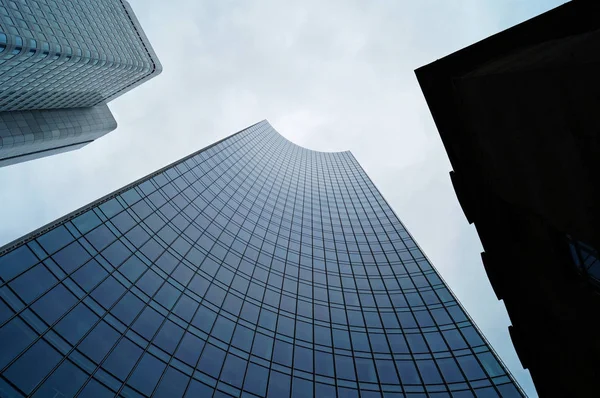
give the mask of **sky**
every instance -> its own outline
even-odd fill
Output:
[[[537,397],[528,371],[522,369],[506,328],[510,323],[503,304],[496,299],[481,263],[481,245],[474,227],[468,224],[453,192],[448,173],[452,169],[414,74],[415,69],[561,4],[565,0],[370,0],[260,0],[255,2],[226,0],[129,0],[164,68],[163,74],[109,103],[119,125],[118,129],[80,150],[0,169],[0,246],[195,151],[265,118],[286,138],[311,150],[352,152],[465,307],[529,397]]]

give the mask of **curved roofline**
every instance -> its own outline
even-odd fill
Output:
[[[302,149],[316,153],[328,155],[332,154],[336,154],[351,153],[351,151],[350,150],[338,151],[321,151],[308,148],[305,147],[295,143],[283,135],[275,128],[273,126],[267,119],[263,119],[263,120],[255,124],[265,123],[269,125],[274,131],[287,141],[297,147]]]
[[[84,213],[94,207],[110,200],[133,187],[187,160],[210,148],[215,146],[228,139],[234,136],[242,133],[250,128],[260,124],[266,123],[278,134],[285,140],[298,147],[311,152],[327,155],[332,155],[348,153],[353,156],[350,151],[334,152],[324,152],[308,149],[294,143],[282,135],[269,123],[267,119],[263,119],[262,121],[255,123],[217,141],[210,145],[192,153],[165,166],[122,187],[87,204],[65,215],[38,228],[31,232],[4,245],[0,246],[0,257],[24,242],[28,242],[59,225],[71,220]]]

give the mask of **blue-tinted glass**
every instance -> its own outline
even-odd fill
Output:
[[[210,387],[196,380],[192,379],[184,398],[208,397],[212,397],[214,390]]]
[[[335,355],[335,360],[336,376],[344,379],[348,379],[355,380],[354,365],[352,358],[353,357],[349,357],[341,355]]]
[[[338,394],[337,396],[341,398],[357,398],[359,397],[358,392],[357,390],[349,388],[339,387],[338,388]]]
[[[143,292],[152,297],[157,291],[164,281],[157,273],[151,270],[149,270],[143,274],[141,278],[137,281],[136,286],[140,288]]]
[[[499,396],[495,389],[492,387],[485,387],[487,388],[483,388],[475,389],[475,393],[477,398],[499,398]]]
[[[217,315],[206,307],[204,306],[200,306],[197,311],[192,321],[193,325],[206,332],[210,332],[215,321]]]
[[[184,330],[171,321],[166,321],[163,325],[161,329],[154,340],[154,343],[161,348],[171,354],[173,354],[176,347],[183,336]]]
[[[89,260],[90,256],[86,250],[77,242],[74,242],[53,255],[52,257],[56,262],[65,272],[70,273],[82,265]]]
[[[18,295],[21,299],[27,303],[29,303],[49,289],[58,281],[41,263],[12,281],[9,285]]]
[[[190,322],[197,309],[199,305],[196,301],[185,295],[180,297],[180,298],[173,311],[177,315],[186,321]]]
[[[494,377],[499,376],[505,374],[505,373],[498,362],[490,352],[478,353],[477,356],[483,365],[489,376]]]
[[[409,334],[405,335],[409,345],[410,349],[413,353],[422,353],[429,352],[429,350],[422,335],[420,334]]]
[[[123,208],[115,198],[112,199],[100,205],[100,208],[105,215],[110,218],[111,217],[120,212]]]
[[[315,370],[317,374],[329,376],[334,376],[334,367],[333,358],[332,354],[326,353],[319,351],[315,351]]]
[[[497,386],[498,389],[502,398],[519,398],[523,396],[518,392],[518,391],[514,384],[508,383],[509,384],[505,384]]]
[[[115,306],[111,309],[111,313],[117,317],[121,321],[128,326],[132,322],[142,309],[145,305],[139,298],[130,292],[128,292],[123,296]]]
[[[220,379],[241,389],[247,363],[246,361],[232,354],[228,354],[223,367]]]
[[[119,298],[125,291],[125,289],[116,279],[110,276],[102,282],[99,286],[95,288],[91,295],[94,299],[100,303],[103,307],[107,309],[111,307]]]
[[[72,274],[72,278],[84,289],[89,292],[93,288],[109,274],[94,260],[92,260]]]
[[[71,362],[67,360],[60,365],[57,370],[53,372],[49,378],[43,383],[33,396],[41,398],[46,397],[52,397],[56,396],[61,397],[70,397],[75,396],[76,392],[81,388],[89,376]]]
[[[126,248],[124,244],[119,241],[115,241],[102,251],[102,255],[113,267],[117,267],[127,258],[131,255],[131,252]]]
[[[35,339],[36,335],[34,331],[29,328],[20,318],[13,318],[12,320],[0,328],[0,368],[2,368],[6,365],[13,359]]]
[[[289,396],[290,388],[291,377],[280,372],[272,371],[270,377],[268,387],[268,392],[267,397],[280,397]]]
[[[55,252],[70,243],[74,238],[63,225],[58,227],[44,234],[37,239],[38,243],[44,248],[47,253],[51,254]]]
[[[377,377],[375,367],[372,359],[365,358],[355,358],[356,371],[358,376],[359,381],[370,382],[377,383]]]
[[[30,249],[26,246],[20,246],[20,247],[0,257],[0,277],[6,281],[12,278],[36,263],[39,261]]]
[[[275,340],[274,348],[273,353],[273,361],[286,366],[291,366],[292,362],[293,354],[293,345],[279,340]]]
[[[191,366],[195,366],[201,353],[204,346],[204,341],[192,334],[186,332],[175,354],[176,357]]]
[[[87,239],[97,251],[100,251],[109,245],[113,240],[114,242],[115,237],[111,231],[104,225],[100,225],[100,226],[89,232],[85,235]]]
[[[452,330],[441,331],[448,344],[452,350],[456,350],[463,349],[468,347],[466,343],[460,333],[457,329],[450,329]]]
[[[105,322],[100,322],[79,345],[79,349],[85,354],[96,362],[99,363],[109,351],[117,341],[119,337],[119,334]]]
[[[298,346],[296,346],[294,352],[294,367],[301,370],[312,373],[313,371],[313,353],[310,349]]]
[[[337,397],[335,386],[325,384],[317,383],[315,385],[315,396],[318,397],[324,397],[333,398]]]
[[[72,344],[75,344],[88,332],[98,319],[98,316],[91,311],[85,304],[80,303],[63,318],[54,328],[62,337]]]
[[[145,264],[136,256],[130,256],[119,268],[119,272],[125,276],[129,281],[134,282],[138,279],[147,268]]]
[[[49,324],[53,324],[61,316],[68,310],[77,303],[77,298],[66,288],[62,285],[58,285],[43,296],[32,305],[33,310],[45,321]]]
[[[92,211],[88,211],[83,214],[72,220],[73,223],[81,233],[86,233],[94,228],[102,223],[101,222],[97,215]]]
[[[91,379],[78,396],[78,397],[93,398],[111,398],[115,396],[115,392],[111,391],[106,387],[95,380]]]
[[[125,233],[135,225],[135,220],[126,212],[122,212],[116,216],[111,219],[112,224],[122,233]]]
[[[154,299],[168,309],[172,309],[177,300],[182,293],[172,285],[166,282],[159,290],[155,295]]]
[[[154,239],[150,239],[142,246],[140,250],[146,257],[152,261],[155,261],[163,251],[165,249]]]
[[[157,398],[182,398],[190,378],[181,372],[172,367],[168,367],[153,396]],[[199,397],[203,395],[195,395]]]
[[[398,384],[398,378],[394,364],[394,362],[390,360],[378,359],[375,361],[381,383],[392,384]]]
[[[123,338],[116,346],[109,356],[107,357],[102,367],[121,380],[125,380],[131,370],[142,354],[142,349],[127,338]]]
[[[251,348],[254,335],[253,331],[243,326],[238,325],[235,330],[232,341],[232,345],[236,347],[245,351],[249,352]]]
[[[29,394],[37,385],[52,369],[60,361],[61,357],[60,353],[54,349],[47,343],[43,340],[39,340],[5,371],[4,376],[15,385],[26,393]]]
[[[172,275],[173,278],[177,281],[183,285],[188,285],[191,279],[194,274],[192,270],[184,264],[180,264],[175,270]]]
[[[0,324],[4,323],[7,319],[11,317],[14,313],[4,302],[4,301],[0,299]]]
[[[254,341],[252,348],[252,354],[256,355],[265,359],[269,360],[271,359],[271,355],[273,351],[273,338],[267,336],[260,333],[256,333]]]
[[[214,284],[209,287],[209,288],[204,298],[213,304],[219,307],[221,306],[225,297],[226,293],[223,289]]]
[[[313,383],[307,380],[295,377],[292,383],[292,395],[291,393],[292,398],[313,398]]]
[[[464,378],[461,373],[459,368],[454,359],[450,358],[446,358],[444,359],[437,359],[436,361],[440,369],[441,373],[443,377],[447,383],[451,383],[460,382],[464,380]]]
[[[216,378],[218,377],[222,367],[225,356],[225,352],[222,350],[208,343],[205,347],[197,366],[197,369],[212,376]]]
[[[485,343],[483,341],[476,330],[472,327],[466,327],[460,329],[470,346],[477,346],[482,345]]]
[[[161,269],[168,274],[169,274],[174,270],[176,266],[179,262],[173,255],[168,252],[164,252],[155,262],[156,265]]]
[[[259,396],[264,396],[266,392],[268,376],[269,370],[261,366],[249,362],[243,387],[243,389]]]
[[[456,358],[461,368],[465,374],[468,379],[475,379],[484,378],[485,374],[474,356],[470,355],[465,356],[461,356]]]
[[[218,338],[226,342],[230,342],[235,326],[233,322],[221,316],[218,316],[213,329],[213,335],[218,336]]]
[[[403,384],[420,384],[420,380],[415,366],[413,362],[409,361],[396,361],[396,365],[399,373],[400,378]]]
[[[156,332],[162,324],[164,317],[160,315],[157,311],[149,307],[146,307],[137,319],[131,328],[147,339],[151,340]]]
[[[423,380],[426,384],[435,384],[443,382],[433,360],[417,360],[416,362],[420,373]]]
[[[128,380],[128,384],[146,395],[150,395],[156,386],[166,366],[166,364],[149,353],[145,353],[137,365],[135,370]]]
[[[249,322],[256,323],[257,319],[258,321],[259,308],[255,305],[251,303],[247,302],[242,306],[242,313],[241,317]]]

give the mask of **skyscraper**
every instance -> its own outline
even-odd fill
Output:
[[[128,2],[124,0],[32,0],[18,1],[0,0],[0,166],[79,148],[116,128],[116,123],[106,103],[159,74],[163,69]]]
[[[208,397],[212,396],[327,397],[522,397],[522,393],[450,291],[350,152],[324,153],[305,149],[288,141],[264,120],[131,184],[0,249],[0,391],[5,397],[38,396],[105,396]]]

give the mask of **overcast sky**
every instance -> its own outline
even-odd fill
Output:
[[[304,147],[324,151],[351,150],[528,394],[536,397],[528,371],[522,369],[507,332],[509,321],[503,304],[495,298],[480,261],[481,246],[474,227],[468,224],[457,201],[448,176],[450,165],[415,77],[415,69],[565,2],[561,0],[339,0],[267,1],[129,0],[165,69],[161,75],[109,104],[119,123],[119,129],[78,151],[0,169],[0,246],[157,169],[265,118],[285,137]]]

